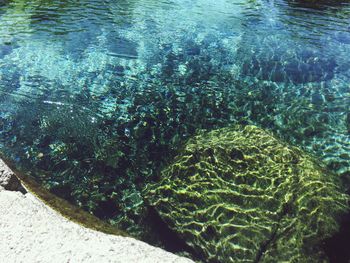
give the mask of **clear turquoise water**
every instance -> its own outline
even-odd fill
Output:
[[[0,0],[0,151],[53,192],[141,238],[143,232],[140,219],[143,209],[141,192],[146,183],[157,179],[159,170],[173,157],[184,142],[199,129],[212,129],[236,123],[252,123],[270,130],[290,143],[300,146],[319,157],[347,183],[350,177],[350,3],[336,3],[304,4],[300,1],[188,0],[160,1],[145,0],[115,1],[96,1]]]

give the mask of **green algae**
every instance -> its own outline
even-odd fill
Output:
[[[321,242],[338,230],[337,218],[346,211],[348,196],[344,194],[337,177],[322,166],[316,159],[297,148],[286,144],[256,126],[235,126],[200,134],[189,141],[182,152],[169,167],[163,170],[160,183],[147,186],[145,195],[150,205],[154,207],[164,221],[205,261],[212,262],[321,262],[326,259],[321,248]]]
[[[128,234],[105,222],[78,207],[73,205],[67,201],[54,195],[44,188],[29,176],[22,173],[13,166],[9,161],[5,159],[1,155],[1,157],[14,173],[15,175],[20,181],[27,191],[33,194],[47,205],[59,213],[64,217],[71,221],[88,228],[108,234],[123,236],[129,236]]]

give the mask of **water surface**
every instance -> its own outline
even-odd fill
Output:
[[[183,143],[200,129],[212,129],[237,123],[254,124],[269,130],[290,143],[301,147],[320,158],[347,183],[350,173],[350,3],[330,3],[307,4],[297,1],[195,0],[154,1],[150,0],[92,1],[9,0],[0,2],[0,151],[54,193],[141,238],[144,234],[141,220],[144,209],[141,192],[147,182],[157,180],[160,169],[174,157]]]

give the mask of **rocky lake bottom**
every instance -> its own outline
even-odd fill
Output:
[[[311,263],[327,258],[332,262],[346,262],[350,256],[344,244],[349,241],[348,227],[350,223],[347,204],[350,182],[350,8],[349,2],[265,1],[186,0],[166,1],[137,0],[123,1],[92,1],[0,0],[0,154],[27,176],[35,180],[45,189],[135,237],[206,262],[234,262],[244,259],[248,262],[288,260],[280,255]],[[291,256],[284,249],[288,238],[299,244]],[[264,169],[258,174],[251,172],[258,168]],[[299,235],[291,238],[290,231]],[[268,199],[274,195],[275,203]]]

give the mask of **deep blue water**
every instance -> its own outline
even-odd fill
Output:
[[[345,2],[306,4],[301,1],[189,0],[158,1],[146,0],[98,1],[0,0],[0,151],[21,169],[27,171],[43,185],[58,195],[140,237],[142,232],[139,222],[143,201],[140,193],[147,182],[157,180],[158,172],[176,153],[183,143],[200,129],[212,129],[236,123],[252,123],[271,131],[288,142],[299,146],[321,158],[346,183],[350,183],[350,4]]]

